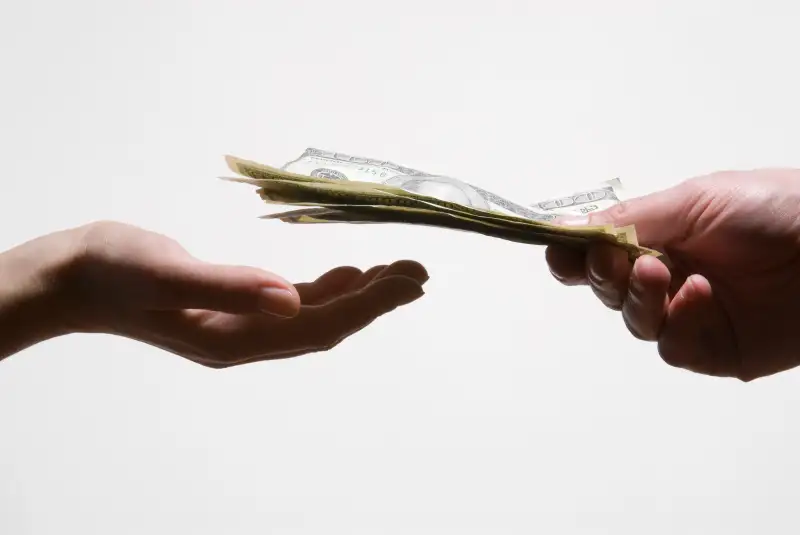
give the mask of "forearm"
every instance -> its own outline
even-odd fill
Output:
[[[64,316],[63,306],[59,301],[58,274],[67,255],[59,240],[52,240],[49,235],[21,245],[0,254],[0,360],[40,342],[66,333],[63,320]]]

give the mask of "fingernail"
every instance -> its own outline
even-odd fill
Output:
[[[296,315],[298,311],[297,301],[293,293],[286,289],[273,287],[266,287],[261,289],[261,294],[259,300],[259,307],[263,312],[274,315],[284,317],[292,317]]]
[[[696,288],[694,280],[692,276],[689,276],[682,287],[679,289],[678,296],[681,300],[687,300],[691,294],[695,292]]]
[[[696,289],[695,281],[693,276],[689,276],[686,281],[689,290],[695,291]]]

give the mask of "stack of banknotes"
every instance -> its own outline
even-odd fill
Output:
[[[264,219],[276,219],[293,224],[350,223],[368,224],[395,223],[426,225],[479,233],[488,236],[534,245],[563,244],[582,247],[593,241],[606,241],[626,250],[631,260],[643,255],[660,256],[657,251],[639,246],[634,226],[616,228],[612,225],[598,226],[567,226],[557,223],[564,216],[579,216],[607,208],[621,201],[622,183],[617,179],[606,181],[572,194],[525,204],[513,202],[472,184],[450,177],[428,173],[386,161],[309,148],[301,156],[278,168],[226,155],[227,166],[239,177],[219,177],[226,180],[257,186],[260,197],[268,204],[300,206],[305,208],[266,215]]]

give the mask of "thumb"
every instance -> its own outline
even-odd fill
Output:
[[[694,204],[694,196],[691,189],[684,183],[662,191],[623,201],[605,210],[594,212],[582,217],[565,216],[557,219],[553,223],[570,226],[577,225],[601,226],[610,224],[618,228],[634,224],[639,243],[649,247],[657,247],[665,245],[683,236],[688,225],[689,208]]]
[[[252,267],[220,265],[205,262],[191,258],[159,266],[155,271],[154,286],[150,301],[155,309],[202,309],[241,314],[262,312],[285,317],[295,316],[300,311],[300,296],[292,284],[278,275]]]
[[[709,375],[727,377],[733,376],[742,379],[753,378],[744,374],[749,371],[742,368],[733,335],[723,309],[715,298],[711,284],[705,277],[696,274],[688,277],[668,307],[667,317],[658,342],[658,349],[662,359],[670,365]]]

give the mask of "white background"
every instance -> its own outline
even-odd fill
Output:
[[[748,384],[693,375],[664,365],[653,346],[629,337],[618,314],[605,309],[586,288],[563,288],[549,276],[541,249],[447,230],[405,227],[298,227],[256,219],[267,210],[250,187],[217,181],[228,153],[281,166],[309,146],[375,157],[468,180],[520,201],[537,201],[540,193],[617,177],[643,193],[713,170],[800,165],[799,11],[794,2],[503,1],[232,1],[4,1],[0,10],[0,249],[38,235],[100,218],[121,220],[170,235],[203,260],[264,267],[300,282],[342,263],[365,267],[406,257],[422,261],[432,274],[423,299],[378,321],[329,353],[214,371],[134,341],[104,336],[71,336],[36,346],[0,363],[0,532],[11,534],[601,533],[618,534],[796,533],[800,477],[800,374],[792,372]]]

